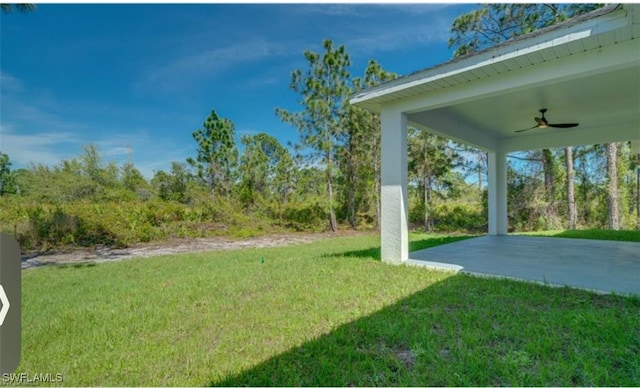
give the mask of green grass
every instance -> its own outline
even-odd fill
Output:
[[[542,231],[515,233],[522,235],[553,237],[576,238],[588,239],[605,240],[623,241],[640,242],[640,231],[636,230],[623,230],[619,231],[598,229],[589,229],[585,230],[558,230]]]
[[[389,266],[376,259],[380,240],[375,236],[330,239],[300,246],[178,255],[83,266],[47,267],[23,272],[23,338],[22,361],[16,372],[63,374],[63,385],[85,386],[232,385],[329,385],[333,386],[362,385],[640,385],[640,298],[597,294],[566,288],[553,288],[510,280],[486,279],[404,266]],[[429,235],[412,235],[412,249],[448,242],[454,238]]]

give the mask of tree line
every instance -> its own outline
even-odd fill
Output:
[[[321,52],[304,51],[307,68],[292,71],[290,89],[299,96],[299,111],[275,108],[278,118],[298,129],[299,142],[287,147],[266,132],[239,137],[243,152],[239,152],[233,121],[212,110],[192,136],[198,152],[184,161],[172,161],[169,171],[157,171],[147,180],[130,160],[122,165],[105,161],[95,145],[86,145],[77,157],[51,166],[36,164],[12,171],[8,155],[0,153],[0,199],[3,203],[2,230],[21,234],[35,246],[40,239],[52,244],[58,239],[89,243],[128,243],[170,236],[199,236],[229,232],[244,236],[276,229],[336,231],[340,225],[355,229],[374,229],[380,225],[380,120],[377,114],[349,104],[349,97],[358,91],[398,77],[371,59],[361,76],[352,76],[350,57],[345,47],[324,39]],[[559,228],[631,228],[640,226],[638,206],[638,163],[626,143],[528,151],[509,155],[508,173],[508,214],[511,230],[529,230]],[[409,217],[413,226],[429,231],[485,231],[487,227],[486,154],[415,128],[408,129],[409,164]],[[490,4],[454,20],[450,45],[456,48],[455,56],[466,55],[487,46],[592,9],[572,5]],[[102,222],[93,217],[98,208],[104,219],[119,213],[122,219]],[[497,36],[486,40],[487,21],[498,22],[490,31],[500,31]],[[91,237],[83,240],[82,234],[91,231]],[[108,213],[107,207],[120,210]]]

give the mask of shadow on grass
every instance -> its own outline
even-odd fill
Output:
[[[477,236],[466,236],[445,236],[422,238],[422,239],[409,242],[409,251],[414,251],[433,247],[459,241]],[[380,247],[375,247],[366,249],[350,251],[332,255],[333,256],[350,257],[379,260],[381,260]]]
[[[87,263],[67,263],[59,264],[58,263],[57,268],[61,269],[76,268],[76,269],[81,268],[88,268],[97,266],[95,262],[89,262]]]
[[[640,367],[637,361],[640,356],[640,300],[609,295],[599,295],[568,288],[554,289],[538,285],[499,279],[483,279],[461,274],[448,278],[376,312],[343,325],[330,332],[241,372],[209,383],[213,386],[374,386],[563,385],[639,385]]]
[[[409,242],[409,251],[413,251],[425,249],[437,246],[451,243],[475,237],[478,237],[474,235],[463,235],[461,236],[449,236],[435,237],[427,238]]]

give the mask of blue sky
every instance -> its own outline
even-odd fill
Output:
[[[242,134],[269,133],[284,144],[299,140],[296,129],[279,121],[274,112],[276,107],[299,111],[298,97],[289,87],[291,72],[297,68],[306,69],[303,50],[320,52],[322,39],[332,39],[335,45],[344,44],[352,60],[351,75],[361,76],[369,59],[375,59],[387,70],[403,75],[447,61],[452,57],[452,50],[447,48],[450,26],[455,17],[473,8],[467,4],[304,4],[137,4],[40,4],[35,12],[26,14],[15,12],[1,15],[0,76],[0,150],[10,156],[14,168],[26,167],[32,162],[50,165],[79,154],[84,144],[96,144],[106,160],[123,164],[127,159],[127,147],[131,148],[131,160],[149,179],[155,170],[168,170],[172,161],[182,161],[195,154],[196,144],[190,133],[199,128],[212,109],[235,123],[238,142]]]

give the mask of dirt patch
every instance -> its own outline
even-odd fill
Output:
[[[143,244],[121,249],[98,246],[92,249],[73,249],[68,251],[24,254],[22,258],[22,269],[30,269],[44,266],[70,264],[80,264],[115,261],[136,258],[142,258],[191,252],[199,252],[254,248],[277,247],[308,243],[322,239],[348,235],[364,235],[368,232],[345,231],[336,234],[328,233],[298,233],[264,236],[246,239],[233,239],[222,237],[183,239],[176,238],[166,241]]]

